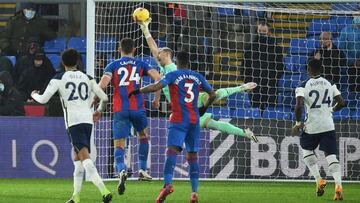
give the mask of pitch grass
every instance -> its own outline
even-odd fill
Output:
[[[238,203],[242,202],[247,203],[251,202],[262,203],[266,202],[283,203],[302,203],[325,202],[331,202],[334,191],[334,185],[330,183],[327,187],[323,197],[315,197],[314,183],[280,183],[258,182],[200,182],[199,193],[199,203]],[[63,203],[67,201],[72,192],[72,180],[66,179],[0,179],[0,203]],[[104,183],[114,194],[113,202],[132,203],[153,203],[162,185],[161,181],[146,182],[132,181],[128,181],[125,195],[119,197],[116,193],[116,188],[117,182],[112,181]],[[171,203],[184,203],[189,201],[190,193],[190,186],[189,182],[181,181],[174,181],[175,192],[169,196],[166,202]],[[83,187],[81,198],[81,203],[98,203],[102,201],[99,193],[95,187],[90,183],[86,182]],[[360,184],[344,184],[344,194],[345,202],[360,202]]]

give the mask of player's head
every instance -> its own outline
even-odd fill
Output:
[[[173,52],[170,48],[166,47],[162,47],[164,48],[159,48],[159,50],[158,54],[157,59],[159,62],[161,66],[165,66],[172,63]]]
[[[63,52],[61,57],[62,59],[62,64],[64,65],[65,69],[65,70],[72,69],[76,69],[77,67],[79,56],[78,52],[74,49],[68,49]]]
[[[320,60],[316,59],[313,58],[308,61],[308,72],[310,76],[316,76],[321,74],[322,68],[322,62]]]
[[[190,58],[189,53],[188,53],[184,51],[181,51],[177,53],[176,58],[176,64],[178,69],[188,69],[190,65]]]
[[[268,25],[265,21],[262,21],[258,23],[257,29],[257,33],[260,35],[269,35],[270,33],[270,29]]]
[[[129,56],[133,56],[134,53],[136,49],[135,48],[135,44],[133,40],[129,38],[123,38],[120,42],[119,50],[121,55],[123,56],[125,55]]]
[[[320,43],[323,48],[327,48],[331,46],[332,42],[332,36],[330,32],[322,32],[320,36]]]

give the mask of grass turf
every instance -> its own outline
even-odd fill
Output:
[[[297,203],[314,202],[331,202],[334,191],[334,185],[330,183],[327,187],[323,197],[316,197],[314,183],[280,183],[258,182],[201,182],[199,189],[199,203],[212,203],[265,202]],[[72,193],[72,180],[56,179],[0,179],[0,203],[62,203],[66,202]],[[162,185],[161,181],[146,182],[128,181],[126,191],[124,195],[120,196],[116,194],[116,188],[117,182],[111,181],[104,184],[115,194],[112,202],[141,203],[154,202]],[[182,181],[174,181],[175,192],[168,197],[166,202],[182,203],[188,202],[190,195],[190,183]],[[91,183],[85,182],[81,195],[81,202],[86,203],[101,202],[101,195]],[[360,202],[360,184],[350,184],[344,183],[344,202]]]

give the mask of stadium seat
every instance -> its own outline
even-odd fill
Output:
[[[114,38],[108,37],[103,37],[96,40],[96,42],[95,47],[96,45],[96,51],[98,52],[102,52],[109,53],[116,52],[117,50],[117,42]]]
[[[16,63],[16,57],[14,56],[6,56],[11,62],[14,67]]]
[[[166,39],[156,39],[155,41],[159,48],[166,47],[167,46],[167,42]]]
[[[345,3],[346,2],[343,2],[339,3],[332,3],[332,10],[343,11],[358,11],[360,7],[360,5],[357,3],[353,2],[349,2]]]
[[[231,8],[218,8],[218,12],[219,16],[226,16],[231,15],[229,16],[234,15],[235,15],[235,9]]]
[[[296,100],[294,91],[289,91],[287,92],[279,93],[277,97],[277,106],[280,107],[288,108],[292,109],[294,108],[296,104]]]
[[[343,100],[344,99],[347,104],[347,107],[352,108],[357,108],[355,107],[359,108],[360,106],[360,93],[357,93],[344,91],[342,93]]]
[[[262,117],[265,118],[269,119],[284,120],[292,120],[294,116],[292,110],[291,112],[291,108],[285,107],[281,108],[277,107],[276,108],[272,107],[270,107],[264,110]]]
[[[145,56],[142,58],[139,59],[143,59],[141,60],[148,64],[152,67],[157,67],[158,65],[155,58],[153,57],[147,56]]]
[[[57,38],[55,39],[50,41],[46,41],[44,45],[44,49],[45,53],[60,53],[64,50],[66,49],[66,39],[64,38]]]
[[[261,115],[260,110],[261,109],[255,108],[238,108],[231,111],[231,117],[238,118],[260,118]]]
[[[227,106],[230,108],[246,108],[251,107],[251,102],[249,98],[249,94],[247,93],[238,93],[236,94],[230,95],[227,99]]]
[[[308,55],[289,55],[284,58],[284,62],[286,70],[288,70],[294,72],[306,72],[307,56]]]
[[[291,39],[289,51],[290,54],[304,54],[306,55],[315,51],[317,47],[316,46],[316,42],[315,38],[294,38],[292,39]]]
[[[360,109],[357,109],[351,112],[351,118],[355,120],[360,120]]]
[[[337,32],[339,32],[345,27],[349,25],[352,25],[353,21],[353,17],[351,16],[331,16],[330,21],[333,23],[331,24],[336,24],[337,26]]]
[[[231,114],[230,108],[226,107],[212,107],[207,110],[208,113],[212,113],[213,114],[213,118],[230,118]]]
[[[68,44],[68,48],[72,48],[77,50],[77,51],[81,53],[85,53],[86,51],[86,38],[82,37],[73,37],[69,39]]]
[[[52,54],[47,54],[46,56],[48,57],[52,64],[54,69],[57,71],[61,70],[60,69],[61,57],[60,55]]]
[[[297,74],[285,73],[280,79],[278,82],[278,92],[290,92],[294,91],[294,89],[300,85],[302,76],[301,74]]]
[[[45,105],[36,104],[32,103],[28,103],[24,105],[25,115],[28,116],[37,116],[35,117],[44,116],[45,114],[45,107],[46,109]]]
[[[335,33],[337,30],[337,25],[330,21],[330,20],[319,19],[315,19],[309,24],[307,32],[307,36],[309,36],[320,35],[322,31],[323,32],[328,31],[328,32]]]
[[[83,68],[85,72],[86,70],[86,55],[85,54],[81,54],[81,60],[83,64]]]
[[[350,110],[350,109],[346,107],[341,110],[337,112],[334,112],[333,115],[333,119],[336,120],[340,120],[349,119],[351,115]]]

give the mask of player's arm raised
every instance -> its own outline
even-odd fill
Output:
[[[39,93],[39,91],[34,90],[33,92],[32,90],[31,96],[33,99],[39,103],[43,104],[47,103],[52,96],[57,92],[59,88],[58,86],[59,80],[55,79],[52,79],[49,83],[45,91],[41,96]]]
[[[153,56],[157,61],[157,58],[159,51],[158,47],[155,41],[151,35],[150,31],[148,27],[151,21],[151,18],[149,18],[149,19],[143,22],[139,22],[140,27],[146,39],[148,45],[150,49]]]

